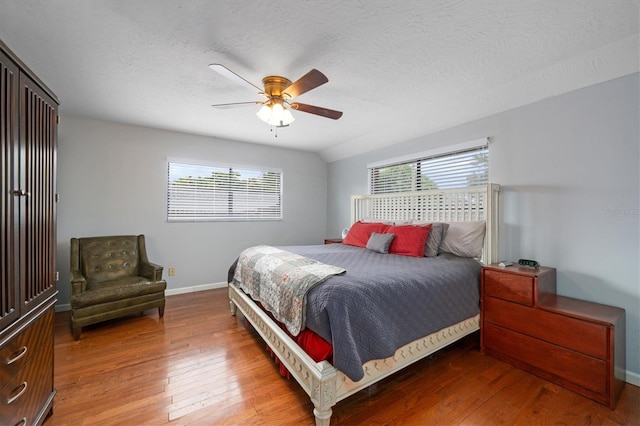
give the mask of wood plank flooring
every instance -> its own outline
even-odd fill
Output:
[[[295,381],[282,378],[259,336],[244,324],[241,314],[236,317],[230,316],[226,288],[168,297],[164,318],[160,319],[156,310],[84,328],[80,341],[73,341],[69,327],[69,312],[56,313],[54,386],[57,390],[53,414],[45,421],[45,426],[86,425],[313,425],[312,404]],[[627,384],[615,411],[480,353],[478,349],[478,335],[474,334],[446,349],[337,404],[333,409],[332,425],[553,425],[640,425],[640,388]]]

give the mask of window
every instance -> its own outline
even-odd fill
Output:
[[[413,155],[413,159],[402,158],[375,164],[368,166],[369,176],[370,194],[375,194],[418,191],[423,190],[462,188],[488,184],[488,172],[489,152],[486,138],[478,141],[473,141],[448,148],[449,152],[430,152]]]
[[[282,219],[282,170],[272,170],[180,162],[170,161],[168,165],[168,181],[167,208],[169,221],[261,220],[275,220]]]

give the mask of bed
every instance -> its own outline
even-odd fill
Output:
[[[247,293],[247,285],[242,279],[230,280],[229,289],[230,307],[234,316],[238,308],[265,341],[271,350],[310,397],[317,426],[329,425],[333,406],[340,401],[479,329],[479,264],[497,262],[499,186],[494,183],[484,186],[464,189],[424,191],[411,193],[351,196],[351,228],[348,240],[367,224],[386,224],[396,235],[408,225],[431,227],[436,223],[444,223],[454,229],[481,224],[484,230],[479,256],[473,258],[462,253],[441,253],[436,256],[405,256],[380,254],[370,248],[343,244],[321,246],[277,247],[285,253],[294,253],[317,262],[342,268],[347,272],[336,271],[311,288],[305,295],[305,325],[333,344],[333,360],[317,362],[299,346],[289,333]],[[351,296],[339,293],[349,288],[365,288],[372,276],[385,277],[387,281],[394,280],[383,299],[400,304],[394,309],[375,309],[376,304],[367,303],[375,323],[365,326],[355,314],[353,308],[344,304]],[[453,297],[446,295],[447,289],[427,297],[421,294],[417,281],[431,279],[412,276],[419,270],[428,270],[433,275],[449,281],[455,289]],[[429,300],[430,296],[434,301],[413,312],[414,300]],[[435,319],[423,320],[422,315],[430,312]],[[401,277],[399,271],[407,271],[408,278]],[[335,326],[335,318],[340,318],[340,327]],[[331,299],[332,293],[341,295]]]

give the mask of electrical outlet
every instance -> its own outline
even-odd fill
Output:
[[[175,269],[174,267],[170,267],[169,266],[168,271],[169,276],[175,276]]]

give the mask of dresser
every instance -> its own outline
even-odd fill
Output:
[[[624,309],[556,295],[556,269],[546,267],[533,268],[517,266],[503,267],[490,265],[482,268],[481,275],[481,351],[614,409],[625,384],[625,313]]]
[[[56,236],[56,170],[58,103],[55,96],[7,46],[0,42],[0,172],[2,179],[0,189],[0,322],[0,425],[41,425],[52,410],[54,397],[53,370],[55,285],[57,274],[55,270]]]

